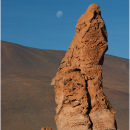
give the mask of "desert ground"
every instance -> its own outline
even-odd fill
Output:
[[[55,108],[56,106],[54,96],[54,87],[50,85],[52,79],[55,75],[58,69],[61,59],[65,56],[65,51],[39,49],[27,47],[12,43],[8,42],[2,41],[1,45],[2,53],[2,82],[1,80],[2,86],[2,98],[1,102],[2,108],[2,130],[40,130],[41,127],[46,126],[50,126],[54,130],[56,130],[56,127],[54,119],[55,113]],[[118,130],[128,130],[129,128],[129,68],[129,60],[109,55],[105,55],[104,63],[103,68],[103,84],[104,92],[107,97],[114,108],[116,112],[116,118]]]

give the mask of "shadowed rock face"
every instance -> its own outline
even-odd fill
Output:
[[[86,12],[80,18],[76,26],[76,33],[65,56],[62,60],[61,64],[58,71],[56,75],[53,79],[51,85],[55,85],[55,100],[57,104],[55,120],[57,125],[57,130],[92,130],[90,129],[99,130],[116,130],[115,121],[115,112],[108,100],[106,96],[104,95],[102,85],[102,67],[103,63],[104,55],[108,47],[107,42],[107,34],[105,25],[103,20],[101,17],[101,11],[99,6],[95,4],[91,4],[88,8]]]

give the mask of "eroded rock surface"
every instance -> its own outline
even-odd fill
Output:
[[[116,130],[115,121],[115,112],[108,100],[106,96],[104,95],[102,85],[102,67],[103,63],[104,55],[108,47],[107,40],[107,34],[105,25],[103,20],[101,17],[101,11],[99,6],[95,4],[91,4],[88,8],[86,12],[80,18],[76,26],[76,33],[65,56],[62,60],[58,71],[56,75],[53,79],[51,84],[55,86],[55,100],[57,104],[55,120],[57,125],[57,130],[93,130]]]

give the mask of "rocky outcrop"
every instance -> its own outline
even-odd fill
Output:
[[[53,130],[49,127],[42,127],[41,130]]]
[[[55,100],[57,104],[55,120],[57,125],[57,130],[92,130],[90,129],[97,130],[116,130],[115,119],[115,112],[104,93],[103,94],[102,79],[102,67],[104,58],[104,54],[108,48],[107,39],[107,34],[105,25],[103,20],[101,17],[101,11],[99,6],[95,4],[91,4],[88,8],[86,12],[80,18],[76,26],[76,33],[65,56],[62,60],[58,71],[56,75],[53,79],[51,85],[54,85],[55,89]]]

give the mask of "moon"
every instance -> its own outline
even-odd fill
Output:
[[[63,12],[62,11],[58,11],[56,14],[57,18],[60,18],[63,14]]]

